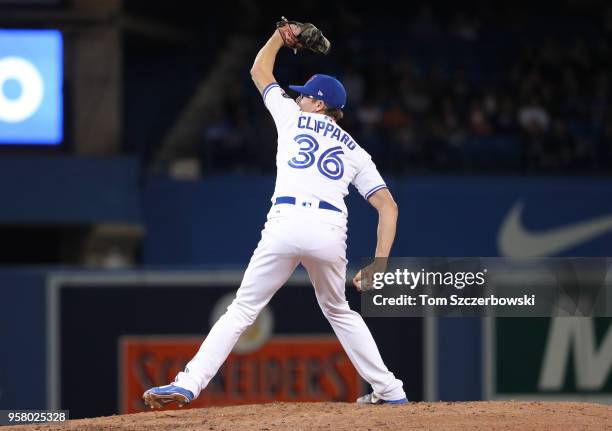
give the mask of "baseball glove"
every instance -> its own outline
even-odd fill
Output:
[[[310,23],[302,23],[295,21],[288,21],[285,17],[281,17],[281,21],[277,22],[276,26],[284,41],[285,46],[291,49],[296,53],[301,50],[308,49],[316,53],[325,55],[329,52],[331,45],[329,41],[317,27]]]

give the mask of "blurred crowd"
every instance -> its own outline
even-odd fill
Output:
[[[444,22],[425,6],[413,19],[393,31],[382,30],[393,26],[368,22],[369,31],[354,31],[363,27],[363,22],[349,22],[343,30],[352,35],[335,45],[337,64],[330,66],[347,87],[348,103],[341,125],[370,153],[382,171],[392,173],[427,172],[485,172],[545,174],[585,173],[607,174],[612,167],[612,118],[610,82],[612,78],[612,25],[600,24],[583,33],[579,22],[571,31],[555,30],[554,26],[540,25],[544,31],[531,33],[515,26],[483,25],[481,20],[458,12]],[[275,160],[276,130],[251,81],[245,75],[243,85],[231,89],[224,106],[207,115],[200,144],[201,159],[207,172],[273,172]],[[297,71],[278,70],[280,76],[289,76],[292,82],[281,81],[282,85],[303,81],[316,71],[325,73],[330,69],[317,70],[323,64],[314,59]]]

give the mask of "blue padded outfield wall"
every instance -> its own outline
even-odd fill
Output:
[[[398,203],[400,212],[397,239],[392,253],[397,256],[500,256],[498,237],[503,220],[515,206],[522,205],[521,221],[525,230],[539,232],[612,215],[612,180],[565,178],[469,177],[415,177],[388,181],[392,193]],[[178,182],[165,179],[153,179],[149,181],[144,200],[144,210],[147,233],[144,255],[146,264],[229,264],[246,265],[259,239],[274,187],[274,180],[267,177],[218,177],[195,182]],[[373,253],[375,245],[376,213],[353,188],[346,201],[349,209],[348,257],[354,266],[358,260]],[[612,230],[606,230],[589,239],[559,251],[555,255],[596,256],[609,255],[612,243]]]
[[[0,224],[85,224],[103,222],[111,222],[136,224],[141,222],[141,189],[140,164],[137,159],[129,157],[97,158],[57,156],[12,156],[0,156]]]

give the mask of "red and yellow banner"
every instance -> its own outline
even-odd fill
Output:
[[[336,337],[323,335],[319,336],[271,337],[260,349],[244,354],[231,353],[217,375],[190,406],[199,407],[218,405],[249,404],[277,401],[344,401],[353,402],[361,393],[361,380]],[[125,414],[145,410],[141,394],[150,387],[168,384],[196,353],[202,341],[200,337],[157,337],[143,336],[139,337],[123,337],[120,342],[120,383],[120,411]]]

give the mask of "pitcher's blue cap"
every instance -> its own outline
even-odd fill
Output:
[[[340,81],[334,77],[322,74],[316,74],[311,77],[303,86],[289,85],[289,88],[295,91],[315,98],[324,101],[326,105],[332,108],[342,108],[345,106],[347,97],[346,90]]]

